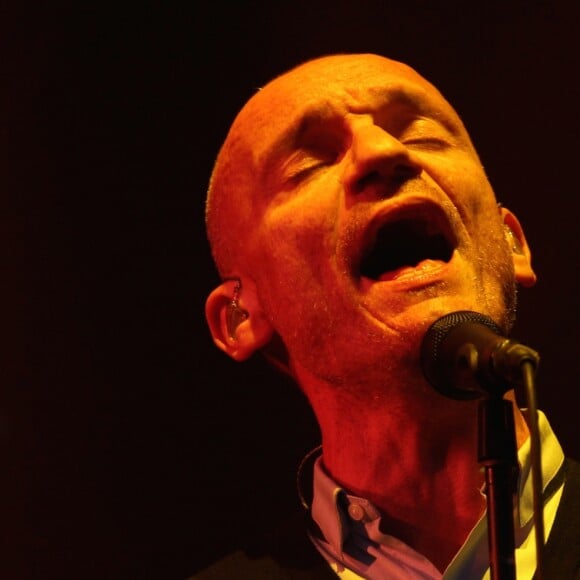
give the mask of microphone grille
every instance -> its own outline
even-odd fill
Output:
[[[447,379],[446,371],[442,370],[440,366],[445,366],[445,362],[440,363],[441,353],[441,345],[450,331],[465,323],[474,323],[484,325],[500,336],[501,332],[499,327],[490,317],[474,311],[454,311],[436,320],[427,331],[423,340],[421,348],[421,362],[423,373],[430,383],[438,390],[444,390],[444,395],[453,389],[447,385]],[[464,399],[473,398],[472,394],[454,390],[453,398]]]
[[[465,322],[483,324],[498,334],[503,334],[498,325],[489,317],[480,313],[472,311],[456,311],[448,314],[435,321],[427,331],[423,345],[423,350],[431,353],[431,355],[437,357],[440,344],[451,329]]]

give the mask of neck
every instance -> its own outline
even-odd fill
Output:
[[[431,560],[441,571],[445,569],[485,510],[485,499],[482,495],[483,475],[477,460],[477,401],[454,401],[445,399],[430,389],[419,392],[406,387],[400,391],[405,396],[365,396],[345,389],[312,390],[308,393],[318,418],[322,434],[324,465],[333,479],[350,492],[367,498],[381,510],[383,531],[401,539]],[[527,434],[521,415],[516,409],[517,438],[520,445]]]

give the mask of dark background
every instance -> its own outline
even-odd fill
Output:
[[[539,284],[521,293],[520,319],[513,335],[540,351],[539,398],[569,455],[580,458],[580,443],[576,428],[580,363],[576,293],[578,289],[578,63],[576,2],[445,3],[441,2],[279,2],[243,1],[198,2],[37,4],[0,9],[1,239],[4,336],[0,409],[0,577],[10,579],[182,579],[237,545],[245,531],[285,516],[298,506],[293,482],[298,461],[317,441],[317,430],[298,391],[256,360],[237,366],[214,348],[202,318],[205,297],[216,281],[203,230],[204,194],[213,159],[235,113],[252,93],[274,75],[307,58],[334,52],[373,51],[407,62],[433,81],[457,108],[469,128],[500,199],[519,214],[532,245]]]

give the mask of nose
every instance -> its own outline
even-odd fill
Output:
[[[421,173],[421,167],[411,151],[398,139],[376,124],[370,123],[353,129],[349,163],[346,170],[344,181],[347,192],[352,195],[359,195],[365,193],[372,193],[379,197],[387,197],[395,194],[399,187],[405,182]]]

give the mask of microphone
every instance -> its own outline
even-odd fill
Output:
[[[431,385],[442,395],[457,400],[471,400],[492,395],[499,397],[515,386],[523,383],[523,364],[529,363],[536,369],[539,363],[539,354],[530,348],[505,337],[497,324],[490,318],[480,313],[469,311],[458,311],[445,315],[434,322],[428,330],[423,340],[421,348],[421,362],[423,373]]]

